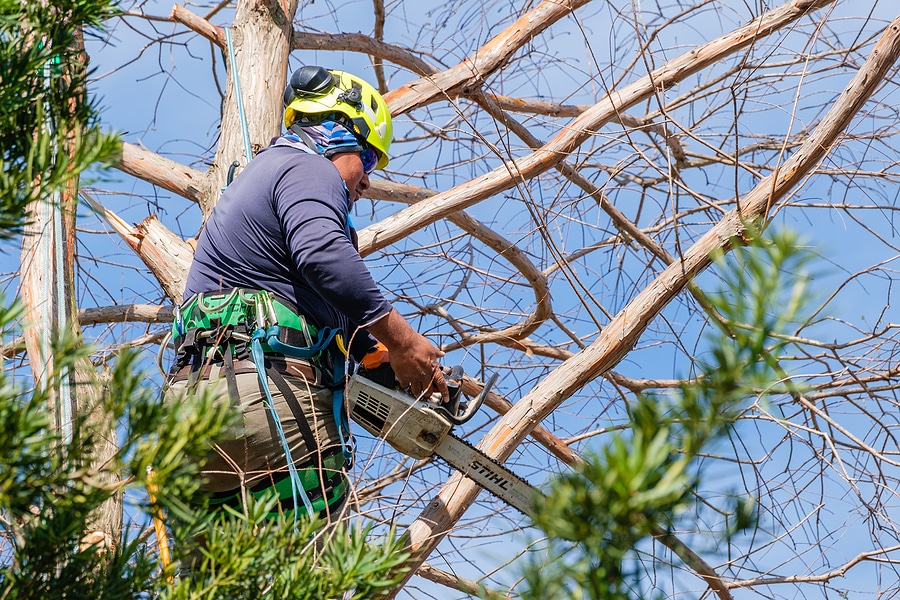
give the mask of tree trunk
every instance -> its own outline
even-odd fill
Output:
[[[66,443],[76,441],[75,421],[83,417],[85,427],[96,435],[97,444],[93,447],[92,468],[105,464],[118,450],[115,425],[99,406],[102,393],[95,368],[86,357],[76,362],[74,372],[62,371],[57,385],[49,389],[49,377],[56,367],[50,345],[63,334],[81,340],[81,328],[77,316],[74,267],[76,211],[78,200],[78,179],[74,178],[64,191],[52,199],[38,199],[30,205],[21,258],[21,294],[29,319],[25,329],[26,349],[35,381],[48,391],[52,410],[56,415],[56,423]],[[121,493],[116,492],[89,519],[84,538],[85,544],[101,544],[110,550],[120,542],[123,518]],[[65,137],[65,152],[71,152],[80,133],[79,127],[70,125],[68,129],[56,131],[56,135]],[[83,39],[80,34],[74,41],[81,50],[81,59],[77,64],[65,65],[70,73],[84,69],[86,56],[83,51]],[[107,472],[94,478],[112,489],[118,484],[118,477],[115,473]]]
[[[236,161],[244,168],[247,163],[244,135],[245,129],[253,153],[268,145],[271,138],[279,134],[284,107],[282,97],[293,30],[293,18],[297,8],[298,0],[286,0],[283,4],[277,0],[249,0],[238,3],[231,31],[231,49],[225,48],[229,76],[224,101],[219,143],[214,161],[208,175],[212,184],[200,201],[204,222],[218,199],[218,190],[225,186],[229,165]],[[235,78],[239,81],[240,97],[234,85]],[[233,52],[234,65],[228,56]]]

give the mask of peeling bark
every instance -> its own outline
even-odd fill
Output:
[[[79,182],[75,176],[55,199],[39,198],[28,207],[20,261],[21,296],[27,313],[25,328],[25,346],[35,383],[49,392],[50,413],[56,415],[56,426],[64,443],[74,443],[78,434],[86,436],[87,432],[74,428],[78,421],[95,436],[87,469],[95,469],[98,483],[112,489],[119,483],[119,475],[98,469],[118,452],[115,424],[101,407],[103,391],[96,370],[87,358],[76,360],[70,370],[57,367],[51,348],[53,342],[65,336],[81,341],[81,327],[78,319],[75,286],[76,212]],[[108,551],[115,549],[122,537],[123,501],[121,493],[114,493],[87,517],[84,539]],[[56,135],[64,140],[63,151],[70,156],[75,153],[82,127],[72,118],[83,99],[72,98],[68,108],[69,116],[59,119]],[[86,63],[83,34],[79,28],[71,44],[79,52],[76,61],[61,66],[63,82],[71,83],[75,74],[83,74]],[[50,387],[49,375],[58,370],[59,381]]]

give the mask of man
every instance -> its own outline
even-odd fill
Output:
[[[244,493],[264,494],[272,490],[280,497],[280,510],[302,509],[332,518],[345,501],[348,484],[343,470],[349,455],[341,402],[346,348],[358,360],[379,341],[386,349],[398,382],[418,396],[435,390],[448,399],[447,385],[436,362],[444,353],[415,331],[381,294],[358,253],[349,210],[370,185],[369,173],[387,165],[392,134],[391,117],[382,96],[368,83],[347,73],[307,65],[294,73],[285,94],[284,124],[289,130],[258,154],[224,192],[199,237],[175,331],[178,357],[169,382],[173,394],[195,384],[206,387],[242,406],[243,428],[234,439],[220,443],[208,462],[206,489],[213,493],[213,502],[238,503]]]

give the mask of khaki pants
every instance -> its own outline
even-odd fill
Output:
[[[307,472],[307,480],[316,482],[310,497],[323,495],[331,501],[331,505],[323,504],[322,517],[334,519],[345,499],[348,484],[345,474],[339,470],[341,449],[338,428],[333,415],[332,392],[292,370],[291,374],[279,369],[276,375],[268,377],[268,385],[294,464],[299,468],[315,469],[316,477]],[[221,440],[209,455],[204,471],[206,480],[202,489],[213,494],[213,498],[235,492],[242,498],[249,491],[258,492],[275,484],[283,491],[288,472],[286,459],[281,439],[266,404],[266,396],[256,372],[239,372],[235,373],[236,393],[242,416],[241,424],[229,439]],[[197,392],[208,391],[217,396],[220,402],[232,402],[223,366],[216,364],[202,370],[202,377],[195,382]],[[191,381],[183,377],[169,384],[166,397],[177,398],[186,392]],[[343,484],[342,498],[334,498],[331,488],[337,486],[337,481]],[[247,361],[241,361],[245,371]]]

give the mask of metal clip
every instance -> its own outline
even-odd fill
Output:
[[[238,292],[237,288],[230,290],[228,295],[223,298],[219,303],[214,306],[213,305],[207,306],[204,303],[205,298],[203,293],[199,293],[197,296],[197,306],[200,310],[202,312],[207,314],[218,310],[232,301],[234,297]]]
[[[174,325],[176,337],[181,336],[185,334],[183,316],[180,305],[175,305],[174,310]]]
[[[268,327],[267,313],[268,313],[266,302],[268,295],[267,291],[259,291],[254,297],[254,301],[256,312],[255,319],[256,317],[256,328],[259,329],[266,330]]]
[[[307,344],[307,347],[311,347],[313,344],[309,331],[309,327],[304,314],[298,314],[301,324],[301,329],[305,340]]]
[[[264,291],[265,297],[265,306],[267,314],[269,320],[268,322],[270,327],[278,325],[278,321],[277,314],[275,310],[273,298],[269,293]]]

